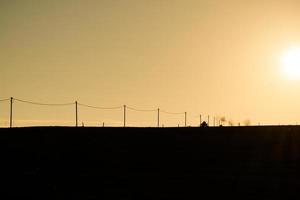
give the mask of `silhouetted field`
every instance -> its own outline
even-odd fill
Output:
[[[300,190],[300,127],[294,126],[270,127],[229,127],[207,128],[78,128],[55,127],[0,129],[1,162],[0,166],[1,196],[5,196],[5,200],[13,197],[38,199],[177,199],[225,198],[250,199],[286,199],[297,196]]]

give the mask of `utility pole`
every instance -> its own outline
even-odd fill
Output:
[[[79,102],[75,101],[75,105],[76,119],[76,127],[78,127],[78,103]]]
[[[187,125],[187,112],[185,112],[185,128]]]
[[[124,107],[123,114],[124,114],[123,118],[124,122],[124,127],[126,127],[126,105],[122,106]]]
[[[11,97],[10,100],[10,128],[12,128],[13,124],[13,97]]]
[[[157,122],[157,127],[161,126],[160,125],[160,109],[158,108]]]
[[[202,122],[201,116],[202,117],[200,113],[200,127]]]
[[[215,127],[215,116],[214,118],[213,124]]]
[[[208,116],[208,123],[207,123],[209,127],[209,114]]]

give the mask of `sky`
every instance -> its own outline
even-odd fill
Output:
[[[205,121],[210,114],[210,118],[223,116],[236,124],[250,120],[252,125],[261,124],[293,124],[300,123],[300,92],[300,80],[292,80],[282,73],[280,59],[285,51],[291,48],[300,47],[300,1],[296,0],[256,0],[114,0],[0,0],[0,100],[11,97],[35,102],[48,103],[66,103],[78,101],[83,104],[105,107],[112,107],[126,105],[132,108],[150,110],[159,108],[165,111],[178,113],[187,112],[187,125],[194,126],[199,125],[199,115]],[[75,106],[40,106],[14,101],[13,108],[14,126],[41,125],[75,125]],[[123,109],[103,110],[79,106],[79,122],[88,125],[105,125],[118,126],[123,124]],[[157,112],[139,112],[127,109],[127,124],[134,126],[157,126]],[[160,112],[160,124],[166,126],[184,126],[184,114],[172,115]],[[9,126],[9,102],[0,102],[0,126]]]

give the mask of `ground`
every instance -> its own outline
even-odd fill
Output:
[[[295,198],[298,194],[300,183],[300,126],[262,126],[260,127],[242,127],[154,128],[95,128],[49,127],[0,129],[1,164],[0,169],[1,195],[8,199],[17,197],[35,199],[190,199],[211,198],[262,199],[284,199]]]

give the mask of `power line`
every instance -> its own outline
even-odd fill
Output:
[[[127,107],[128,109],[140,112],[155,112],[158,110],[156,109],[138,109],[128,106]]]
[[[74,105],[74,103],[70,103],[56,104],[45,103],[35,102],[24,100],[13,98],[15,101],[20,101],[18,102],[26,103],[34,105],[45,106],[63,106]]]
[[[199,115],[195,115],[189,114],[187,115],[193,118],[199,118]]]
[[[86,107],[96,109],[120,109],[124,106],[107,107],[101,107],[89,105],[80,103],[77,104],[84,107]]]
[[[159,110],[163,113],[173,115],[181,115],[186,113],[184,112],[177,112],[179,113],[165,111],[163,110]]]
[[[160,127],[160,113],[162,113],[172,115],[184,115],[184,125],[187,126],[187,119],[188,117],[195,118],[199,118],[200,120],[200,125],[202,122],[202,116],[201,114],[197,116],[186,112],[171,112],[163,110],[157,109],[141,109],[129,106],[124,105],[120,106],[106,107],[102,107],[85,104],[80,103],[76,101],[75,101],[71,103],[47,103],[37,102],[20,99],[17,99],[12,97],[10,98],[4,99],[0,99],[0,102],[9,101],[10,101],[10,127],[12,127],[13,117],[12,113],[13,109],[13,102],[15,101],[30,104],[42,106],[69,106],[73,105],[75,109],[75,121],[76,119],[75,125],[78,126],[78,116],[79,108],[78,106],[86,107],[94,109],[109,110],[120,109],[120,111],[123,107],[124,127],[126,126],[126,108],[128,108],[128,110],[131,110],[139,112],[157,112],[157,127]],[[208,114],[207,119],[207,120],[208,125],[210,121],[210,117]],[[217,118],[214,117],[214,125],[217,119]]]
[[[11,99],[8,98],[6,99],[0,99],[0,102],[9,101]]]

